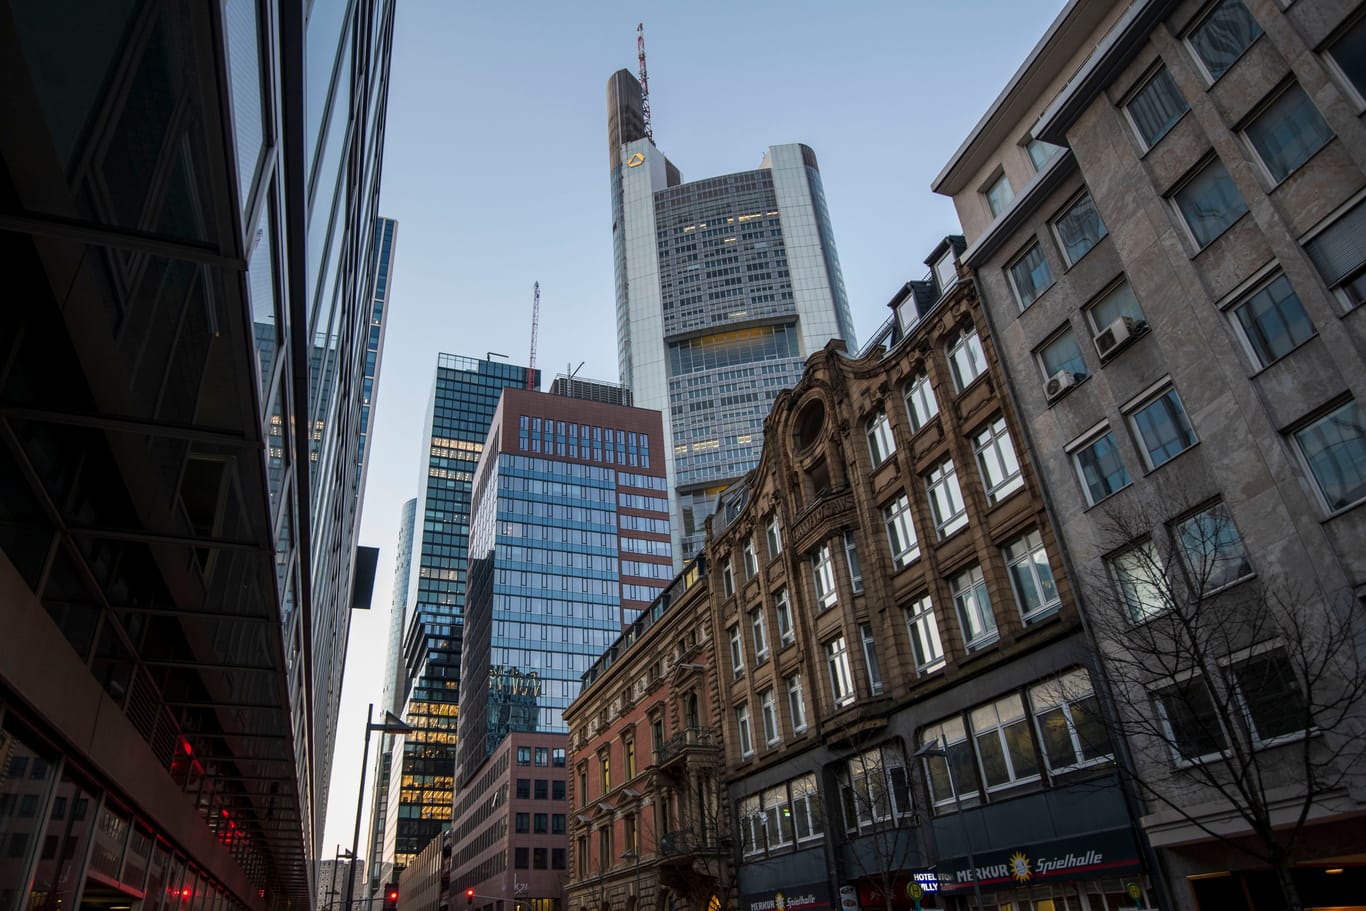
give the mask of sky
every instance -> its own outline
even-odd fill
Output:
[[[529,356],[533,281],[542,285],[537,364],[547,379],[583,363],[578,376],[617,382],[605,84],[616,69],[637,69],[636,24],[644,21],[654,141],[688,181],[756,168],[768,146],[802,141],[816,152],[859,344],[890,316],[885,304],[906,280],[924,277],[924,259],[943,235],[959,231],[952,204],[928,188],[1064,5],[1064,0],[881,0],[779,0],[662,2],[399,0],[394,40],[380,212],[399,221],[388,321],[377,394],[360,541],[381,549],[372,608],[353,613],[326,828],[318,849],[325,858],[351,843],[367,703],[380,701],[400,509],[417,490],[425,409],[439,351],[482,358],[492,351],[523,365]],[[368,805],[361,824],[363,858],[369,820]]]

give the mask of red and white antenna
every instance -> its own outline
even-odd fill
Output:
[[[532,320],[531,325],[530,348],[528,363],[526,389],[535,391],[535,368],[539,319],[540,299],[539,282],[535,281],[534,286]]]
[[[653,144],[653,138],[649,97],[645,47],[643,33],[643,21],[637,27],[638,57],[639,61],[639,80],[641,88],[642,113],[645,136]]]

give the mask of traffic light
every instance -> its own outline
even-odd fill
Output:
[[[467,888],[465,891],[465,896],[467,900],[467,907],[472,906],[476,893],[474,888]]]
[[[385,888],[383,910],[386,911],[397,911],[399,895],[399,890],[396,883],[391,883]]]

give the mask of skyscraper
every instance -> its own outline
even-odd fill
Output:
[[[472,480],[502,389],[526,389],[528,368],[494,361],[440,354],[425,425],[421,475],[413,526],[401,642],[396,664],[401,669],[402,689],[393,692],[401,716],[416,731],[395,740],[391,760],[382,863],[407,865],[428,842],[450,824],[455,766],[456,721],[460,699],[459,684]]]
[[[374,317],[379,181],[394,7],[392,0],[305,4],[45,3],[0,1],[0,65],[6,97],[0,140],[0,252],[16,294],[0,311],[0,597],[7,629],[0,648],[0,828],[7,835],[0,871],[0,908],[49,909],[136,903],[160,911],[171,895],[205,908],[308,907],[312,902],[350,609],[369,604],[369,583],[355,542],[366,459],[360,441],[384,333]]]
[[[835,337],[854,343],[853,329],[815,153],[798,144],[771,146],[758,169],[686,183],[678,170],[645,135],[639,82],[625,69],[608,80],[608,114],[619,369],[638,406],[663,412],[676,566],[699,550],[717,495],[756,463],[763,443],[763,423],[777,390],[795,385],[807,357]]]

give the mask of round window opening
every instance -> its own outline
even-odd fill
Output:
[[[820,399],[813,399],[800,409],[795,425],[794,436],[795,448],[800,451],[808,448],[818,439],[824,427],[826,416],[825,406]]]

